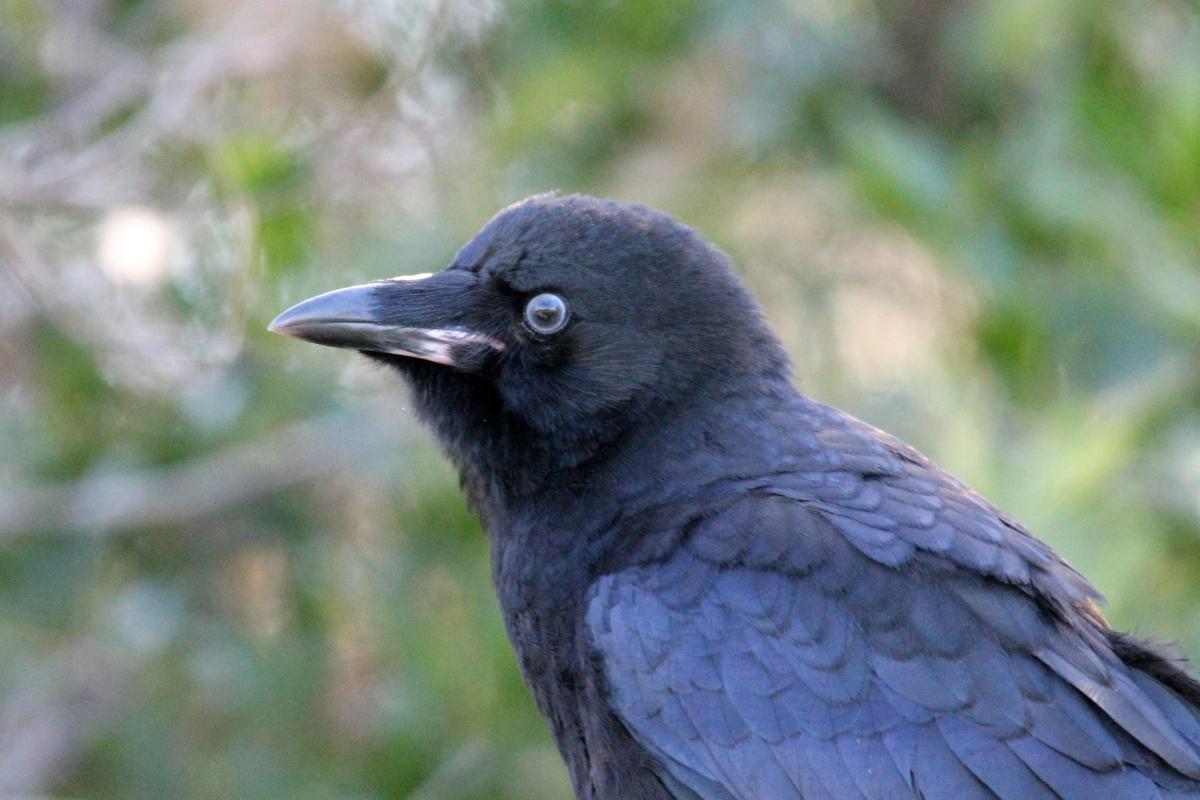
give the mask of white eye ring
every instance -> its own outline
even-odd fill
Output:
[[[552,335],[564,329],[569,319],[569,313],[566,303],[559,295],[552,293],[541,293],[530,299],[527,304],[524,311],[524,320],[527,327],[532,331],[541,335]]]

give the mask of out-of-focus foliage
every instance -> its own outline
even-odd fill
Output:
[[[1115,623],[1176,637],[1200,656],[1200,10],[1187,0],[875,0],[540,2],[453,0],[3,0],[0,12],[0,792],[78,797],[565,798],[565,774],[519,680],[490,591],[486,543],[432,442],[411,420],[398,382],[357,358],[266,335],[273,314],[310,293],[369,278],[437,269],[496,208],[539,190],[585,191],[660,205],[701,229],[732,253],[794,355],[802,386],[917,444],[1052,542],[1108,594]]]

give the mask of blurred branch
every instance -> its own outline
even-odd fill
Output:
[[[236,444],[178,466],[142,472],[101,473],[62,485],[15,483],[0,488],[0,541],[35,532],[60,532],[97,537],[128,530],[185,525],[248,504],[293,486],[307,483],[348,470],[361,469],[402,444],[377,421],[340,415],[292,424],[254,442]]]
[[[272,5],[248,2],[215,30],[174,42],[148,55],[110,40],[95,41],[101,34],[91,29],[83,39],[82,48],[104,64],[96,79],[85,91],[35,123],[11,127],[0,141],[0,171],[0,203],[38,208],[58,204],[86,208],[111,206],[121,186],[131,194],[124,201],[137,199],[136,188],[124,175],[155,139],[165,134],[191,141],[203,140],[215,122],[206,102],[212,89],[230,82],[279,70],[294,55],[299,42],[298,30],[313,14],[299,16],[302,21],[271,19]],[[135,109],[131,117],[113,130],[91,138],[125,108]]]
[[[128,677],[136,666],[132,659],[115,659],[86,639],[66,647],[42,664],[42,668],[0,706],[0,793],[4,798],[39,794],[51,786],[67,764],[73,761],[120,705]]]

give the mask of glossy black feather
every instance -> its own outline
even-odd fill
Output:
[[[915,552],[902,570],[875,558],[810,503],[759,489],[725,514],[708,519],[667,562],[644,564],[598,579],[586,617],[596,646],[603,652],[614,705],[633,733],[686,786],[690,774],[721,785],[738,797],[845,797],[1154,798],[1185,789],[1195,792],[1197,734],[1194,708],[1153,676],[1119,661],[1103,635],[1092,638],[1076,633],[1096,624],[1079,613],[1068,619],[1040,606],[1029,585],[1010,585],[947,565],[944,555]],[[704,563],[721,550],[699,540],[768,536],[770,526],[781,526],[797,539],[809,539],[808,555],[779,569],[723,559],[715,572]],[[1029,618],[1013,630],[995,630],[961,598],[963,586],[992,595],[996,614],[1019,608]],[[679,599],[672,575],[694,569],[710,576],[707,590]],[[649,619],[655,632],[648,651],[642,627]],[[683,712],[664,712],[667,695]],[[1069,658],[1044,656],[1072,648]],[[750,753],[759,769],[745,770]],[[678,674],[698,676],[689,685]]]

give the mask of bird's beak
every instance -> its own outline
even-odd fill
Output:
[[[476,279],[474,275],[460,271],[445,271],[440,273],[400,278],[353,286],[325,293],[304,301],[283,312],[268,326],[268,330],[323,345],[417,358],[460,368],[475,367],[488,352],[503,350],[503,342],[481,332],[471,319],[475,314]]]

